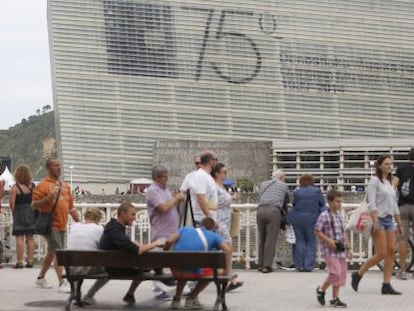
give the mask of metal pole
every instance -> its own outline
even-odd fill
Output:
[[[70,188],[72,193],[73,189],[73,186],[72,181],[73,183],[72,176],[72,172],[74,168],[74,166],[72,165],[69,166],[70,174]]]

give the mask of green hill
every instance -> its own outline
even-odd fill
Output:
[[[53,111],[46,112],[44,108],[42,113],[38,109],[38,114],[31,116],[7,130],[0,130],[0,156],[10,156],[12,159],[12,168],[9,169],[13,173],[14,169],[20,164],[25,164],[29,166],[33,174],[35,180],[42,178],[46,172],[44,166],[46,159],[52,156],[56,156],[56,146],[54,124],[54,115]]]

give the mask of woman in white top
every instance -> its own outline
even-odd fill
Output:
[[[395,237],[394,219],[397,224],[398,234],[403,234],[397,201],[396,192],[392,182],[392,160],[390,155],[381,155],[376,162],[376,174],[372,177],[368,186],[367,193],[369,205],[369,209],[373,222],[372,236],[375,247],[375,254],[371,257],[362,265],[358,271],[352,274],[352,288],[357,292],[360,280],[368,269],[378,263],[379,261],[384,260],[383,282],[381,292],[382,294],[395,295],[399,295],[402,293],[395,290],[390,283],[394,263]]]

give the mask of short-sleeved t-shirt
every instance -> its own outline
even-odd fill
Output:
[[[67,248],[74,250],[94,250],[99,249],[100,241],[104,230],[103,226],[93,223],[84,223],[78,222],[71,225],[70,230],[68,237],[68,243]]]
[[[175,251],[205,251],[205,246],[195,228],[191,227],[184,227],[178,230],[179,238],[174,247]],[[207,242],[208,250],[219,250],[223,240],[219,235],[211,231],[201,228],[202,232],[203,232]],[[188,271],[192,273],[201,273],[201,269],[189,269]]]
[[[65,181],[61,181],[61,191],[56,208],[54,214],[52,224],[52,229],[57,230],[62,232],[66,231],[69,210],[74,207],[72,194],[71,193],[70,187]],[[35,188],[33,192],[32,201],[37,201],[42,199],[54,190],[57,185],[57,180],[49,177],[45,177]],[[52,202],[48,202],[43,205],[39,207],[40,212],[50,212],[52,209],[55,203],[53,200]]]
[[[151,227],[151,239],[155,240],[160,237],[168,237],[177,231],[179,227],[179,216],[177,208],[172,208],[166,212],[163,213],[159,211],[158,206],[173,198],[170,191],[157,183],[153,183],[153,184],[149,186],[145,195],[147,206]]]
[[[193,209],[194,217],[196,221],[201,221],[205,217],[197,201],[196,196],[201,194],[205,195],[206,199],[213,208],[217,209],[218,201],[218,193],[216,185],[211,175],[201,168],[191,175],[191,199],[193,204]]]

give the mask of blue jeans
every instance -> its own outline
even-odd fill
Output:
[[[293,226],[296,238],[296,242],[293,247],[294,247],[293,256],[295,268],[299,270],[305,270],[310,271],[314,268],[316,257],[316,237],[314,231],[314,226],[304,223],[296,224]]]
[[[393,231],[395,230],[394,226],[393,217],[390,215],[388,215],[384,217],[378,217],[380,230],[383,231]]]

